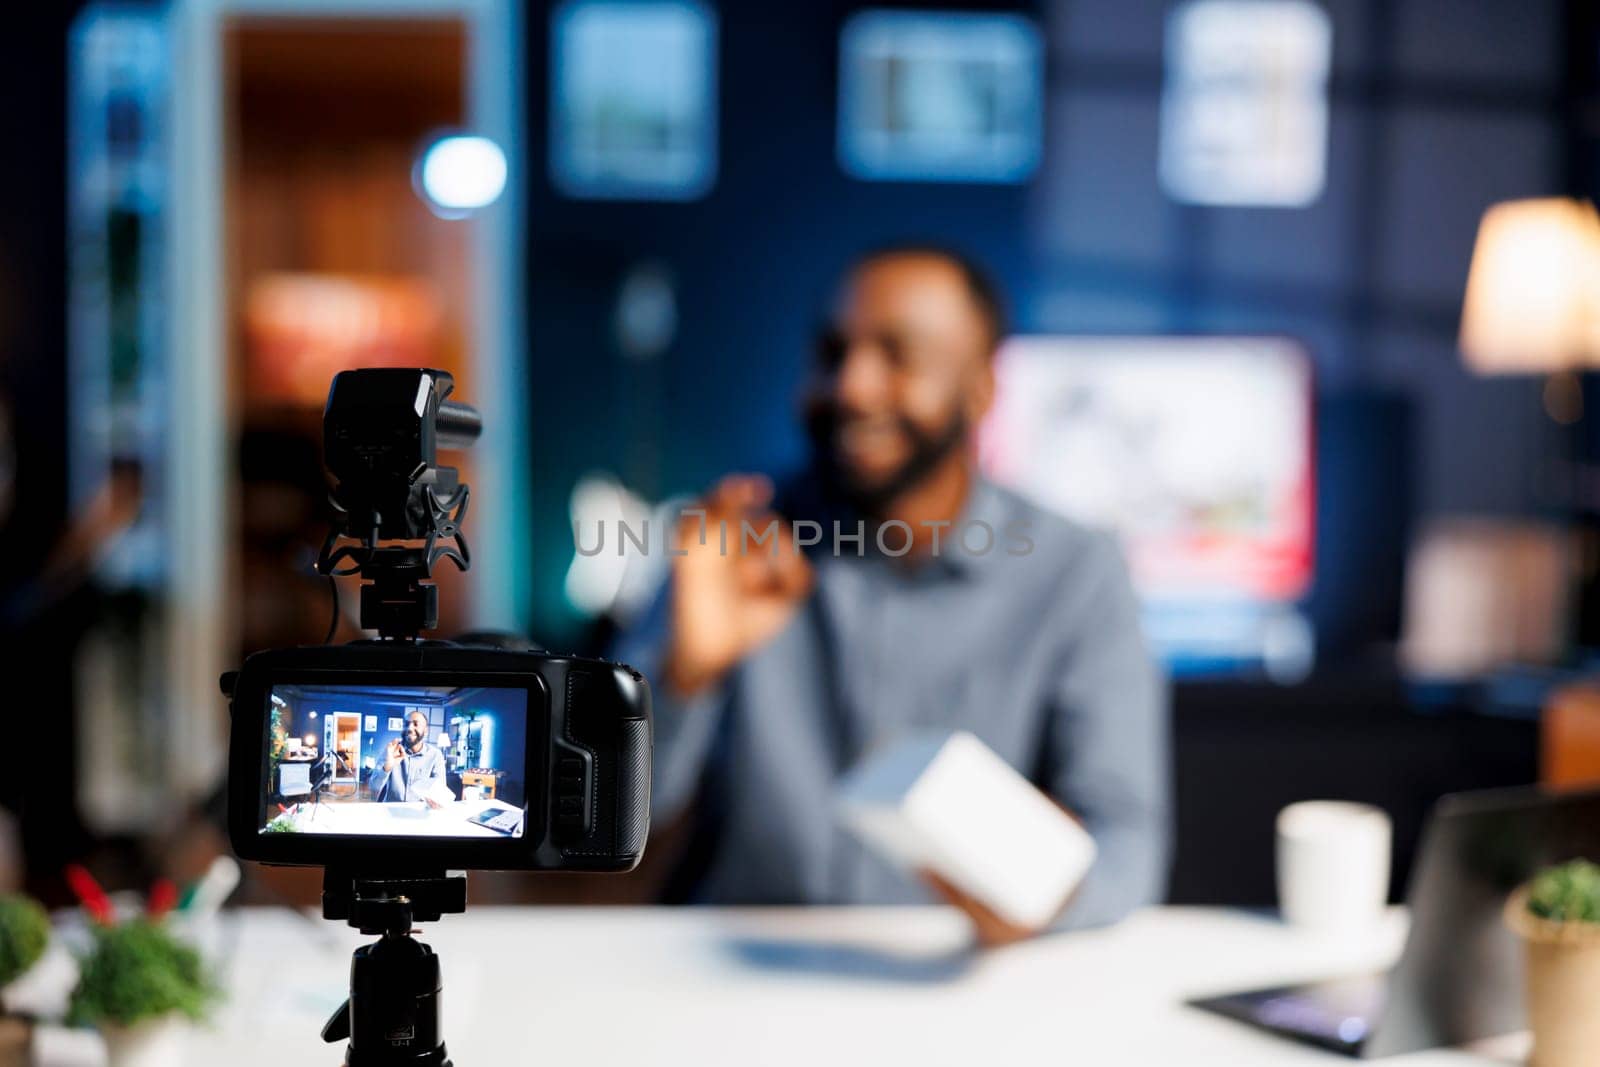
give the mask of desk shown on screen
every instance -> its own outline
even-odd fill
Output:
[[[434,837],[505,837],[506,833],[472,822],[473,817],[489,808],[509,813],[521,810],[502,801],[491,799],[474,799],[446,805],[434,810],[421,801],[402,803],[326,803],[315,805],[301,804],[294,815],[297,832],[347,835],[372,835]]]

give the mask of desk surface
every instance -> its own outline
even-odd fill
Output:
[[[372,801],[359,802],[332,800],[315,805],[303,803],[297,807],[295,817],[300,832],[309,833],[358,835],[396,835],[430,837],[506,837],[504,833],[467,821],[471,817],[486,809],[520,810],[500,800],[473,798],[430,809],[423,801],[387,803]]]
[[[966,951],[964,919],[946,909],[482,909],[423,928],[445,965],[444,1031],[454,1062],[465,1067],[492,1063],[653,1065],[988,1064],[1329,1065],[1356,1061],[1284,1041],[1182,1005],[1188,996],[1380,968],[1396,956],[1405,920],[1398,912],[1367,938],[1326,938],[1289,930],[1275,920],[1221,910],[1169,908],[1144,912],[1113,929],[1056,936],[981,955]],[[350,949],[366,940],[347,928],[281,911],[245,910],[216,931],[232,996],[191,1062],[263,1065],[338,1063],[342,1053],[321,1045],[316,1032],[345,994]],[[1520,1062],[1526,1039],[1516,1036],[1473,1051],[1438,1051],[1384,1061],[1402,1067],[1449,1067]]]

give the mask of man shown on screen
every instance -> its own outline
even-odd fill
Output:
[[[372,774],[368,789],[373,799],[382,802],[425,801],[431,809],[441,807],[438,797],[446,790],[444,757],[439,748],[426,742],[429,722],[425,713],[413,710],[406,718],[406,725],[402,740],[392,740],[386,748],[382,766]]]

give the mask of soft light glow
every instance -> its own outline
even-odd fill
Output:
[[[1548,373],[1600,364],[1600,217],[1592,204],[1561,197],[1502,203],[1489,208],[1481,222],[1469,274],[1459,342],[1468,366],[1484,374]]]
[[[435,141],[424,153],[418,168],[417,182],[423,195],[438,214],[448,217],[459,217],[492,204],[503,193],[507,178],[507,160],[501,148],[489,138],[473,135],[450,135]]]

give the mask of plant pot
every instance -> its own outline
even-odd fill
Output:
[[[169,1015],[127,1026],[105,1022],[99,1027],[106,1044],[108,1067],[180,1067],[185,1061],[193,1024],[183,1016]]]
[[[1527,889],[1519,889],[1507,900],[1505,922],[1524,941],[1526,965],[1526,1016],[1534,1038],[1529,1067],[1591,1067],[1600,1060],[1600,924],[1581,922],[1558,923],[1543,919],[1527,911]]]
[[[0,1018],[0,1067],[27,1067],[31,1063],[32,1025],[29,1021],[15,1015],[3,1014]]]

